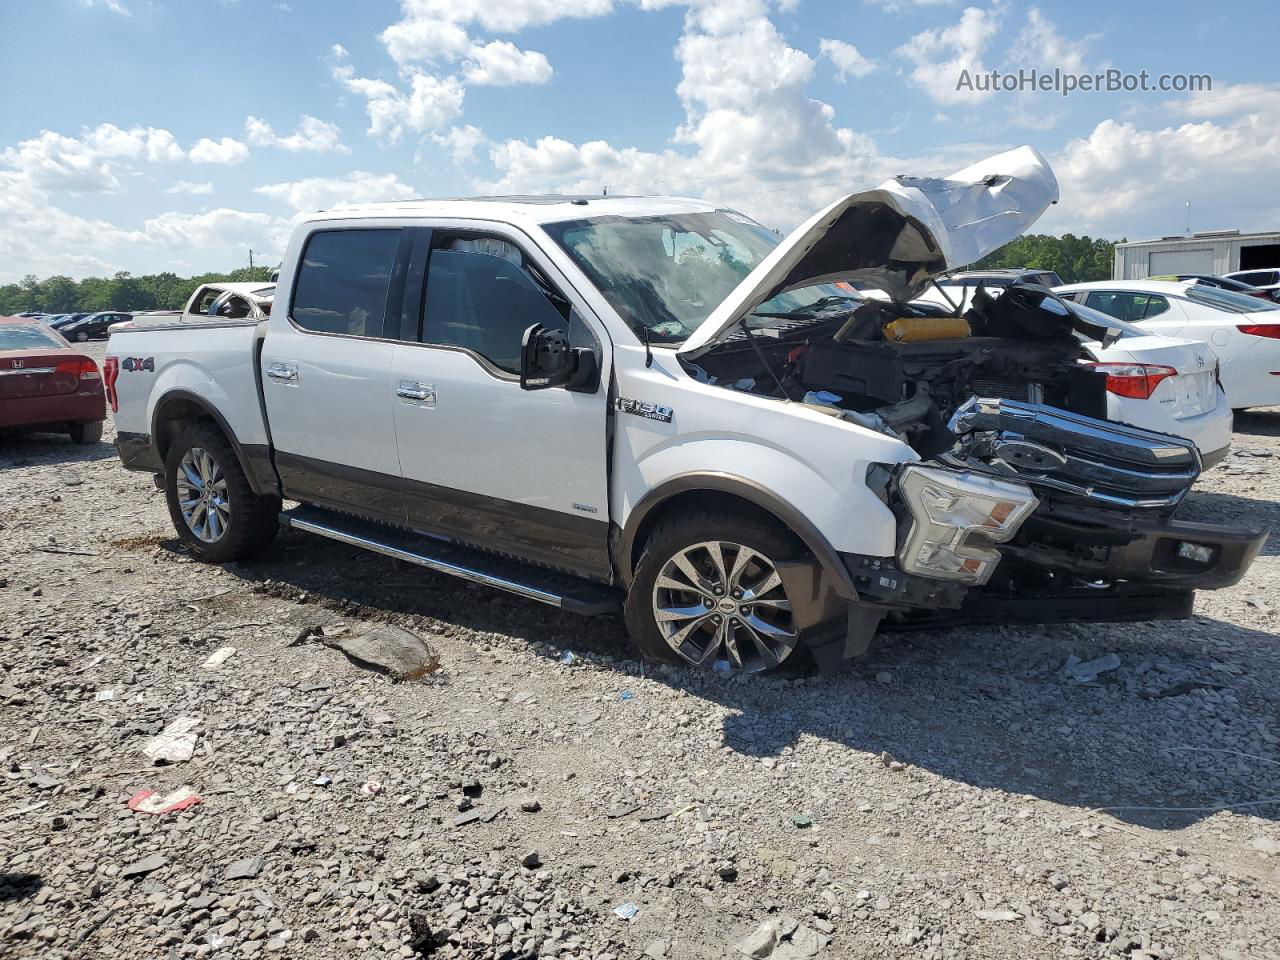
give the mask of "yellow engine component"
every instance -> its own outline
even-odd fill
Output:
[[[885,339],[892,342],[913,342],[945,339],[964,338],[970,336],[970,329],[967,321],[961,317],[903,317],[894,320],[884,326],[883,330]]]

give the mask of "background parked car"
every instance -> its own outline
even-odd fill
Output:
[[[131,320],[132,316],[126,313],[112,312],[101,312],[86,316],[58,327],[59,332],[69,340],[81,342],[98,339],[106,339],[111,326]]]
[[[49,325],[56,329],[60,329],[70,323],[90,315],[85,312],[62,314],[56,320],[50,321]]]
[[[1201,341],[1218,357],[1220,378],[1232,409],[1280,404],[1280,305],[1196,282],[1147,280],[1143,281],[1106,281],[1062,286],[1055,290],[1065,297],[1138,326],[1144,332]]]
[[[48,430],[66,430],[76,443],[93,443],[100,440],[106,411],[102,375],[93,359],[75,349],[58,333],[38,321],[22,318],[0,318],[0,429],[37,428]]]
[[[1280,288],[1280,268],[1266,268],[1268,269],[1237,271],[1225,274],[1225,277],[1249,284],[1255,287],[1266,289],[1273,289]]]
[[[1203,285],[1219,288],[1266,300],[1274,300],[1273,291],[1262,289],[1229,277],[1218,276],[1206,274],[1180,274],[1176,275],[1163,275],[1151,276],[1145,279],[1160,281],[1182,281],[1197,282]]]

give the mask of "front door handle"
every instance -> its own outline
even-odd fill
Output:
[[[436,394],[434,385],[412,381],[401,380],[395,394],[407,403],[429,407],[434,407],[436,403]]]
[[[284,382],[296,382],[299,378],[298,370],[296,363],[284,361],[276,361],[268,364],[265,374],[272,379]]]

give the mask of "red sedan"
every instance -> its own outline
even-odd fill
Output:
[[[76,350],[54,330],[38,322],[22,318],[0,318],[0,429],[33,428],[51,431],[67,431],[76,443],[95,443],[101,439],[106,410],[102,376],[94,360]]]

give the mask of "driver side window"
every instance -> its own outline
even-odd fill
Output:
[[[428,263],[422,332],[423,343],[459,347],[477,355],[508,374],[519,374],[523,334],[533,323],[568,332],[572,341],[575,328],[583,328],[581,320],[573,316],[569,302],[555,290],[517,246],[499,237],[470,235],[446,235],[434,242]]]

